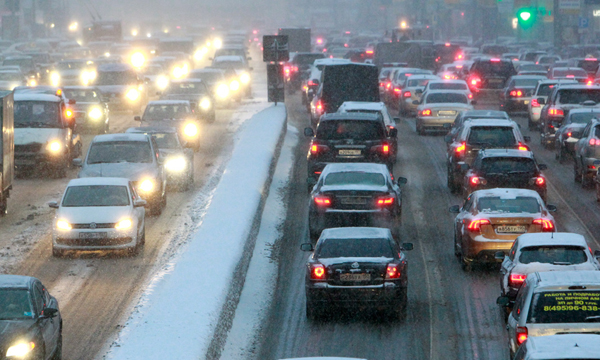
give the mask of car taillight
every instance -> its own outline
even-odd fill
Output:
[[[516,330],[516,341],[518,346],[519,346],[528,339],[528,331],[527,327],[517,327]]]
[[[321,152],[325,152],[329,150],[329,147],[325,145],[315,144],[313,143],[310,148],[310,151],[312,155],[316,155]]]
[[[531,106],[534,107],[540,107],[540,105],[537,99],[532,99],[531,102]]]
[[[73,111],[71,109],[67,108],[65,111],[65,115],[67,118],[71,118],[73,115]]]
[[[520,287],[526,279],[527,277],[527,275],[521,274],[513,274],[511,273],[509,277],[509,286],[513,287],[514,288]]]
[[[460,155],[466,151],[466,142],[462,142],[462,144],[460,146],[456,147],[455,151],[457,155]]]
[[[331,205],[331,200],[327,197],[321,196],[317,196],[313,198],[316,205],[324,207],[327,207]]]
[[[477,219],[472,221],[471,221],[468,226],[468,230],[471,231],[481,231],[481,226],[484,225],[490,225],[490,221],[487,219]]]
[[[471,82],[471,85],[476,86],[481,82],[481,79],[479,78],[472,78],[470,82]]]
[[[427,110],[422,110],[421,112],[421,116],[430,116],[432,115],[432,111],[429,109],[425,109]]]
[[[531,223],[539,225],[542,227],[542,231],[545,232],[550,232],[554,231],[555,225],[554,227],[554,223],[550,220],[546,219],[536,219]]]
[[[553,116],[564,116],[564,112],[563,109],[555,108],[550,108],[548,112],[548,115]]]
[[[284,71],[286,75],[289,75],[290,73],[290,67],[286,66],[285,68],[284,66]]]
[[[386,280],[395,279],[399,279],[401,276],[401,272],[399,269],[397,264],[388,264],[386,271]]]
[[[468,94],[468,98],[471,99],[473,99],[473,94]]]
[[[386,84],[386,88],[389,89],[391,86],[391,82]]]
[[[600,146],[600,139],[597,139],[593,138],[589,140],[589,145],[592,146]]]
[[[326,270],[323,264],[312,264],[311,267],[310,277],[314,280],[325,280],[326,276]]]
[[[398,88],[394,88],[394,93],[399,94],[401,93],[402,89]]]
[[[390,148],[388,144],[383,144],[381,149],[382,153],[386,155],[389,154],[390,150]]]
[[[540,177],[535,178],[535,184],[539,186],[543,186],[544,185],[546,181],[545,182],[545,178],[540,176]]]
[[[567,138],[568,138],[572,137],[572,133],[571,132],[567,132]]]
[[[471,185],[471,186],[486,185],[488,181],[483,178],[475,176],[471,176],[473,177],[470,177],[469,181]]]
[[[307,84],[309,86],[314,86],[316,85],[313,80],[309,80]]]
[[[381,197],[377,199],[377,205],[380,206],[388,206],[393,204],[395,200],[395,198],[393,197],[388,196],[384,197]]]
[[[407,98],[410,97],[411,97],[411,93],[410,91],[406,91],[405,93],[404,91],[403,97]]]
[[[374,51],[372,50],[366,50],[366,54],[370,55],[374,54]]]
[[[523,151],[528,151],[529,149],[528,147],[520,142],[518,144],[518,150]]]
[[[592,79],[588,79],[586,83],[588,85],[592,85],[594,80]]]
[[[318,100],[316,104],[316,108],[318,111],[322,111],[323,109],[323,105],[321,100]]]
[[[511,95],[509,96],[515,97],[519,97],[523,96],[523,92],[520,90],[512,90],[509,94]]]

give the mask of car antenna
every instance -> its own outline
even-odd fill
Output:
[[[551,235],[551,239],[553,239],[553,236],[554,232],[552,232]]]

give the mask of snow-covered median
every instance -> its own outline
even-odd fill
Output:
[[[144,297],[139,312],[134,314],[107,357],[116,360],[135,359],[176,359],[180,360],[205,358],[209,350],[224,340],[236,307],[254,245],[263,207],[269,188],[274,167],[287,125],[287,117],[285,105],[269,107],[243,124],[231,158],[215,192],[202,224],[191,238],[182,253],[172,266]]]

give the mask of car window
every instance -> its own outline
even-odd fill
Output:
[[[155,141],[159,149],[180,149],[180,144],[176,133],[153,133],[150,134]]]
[[[600,118],[600,112],[586,112],[584,113],[571,113],[569,118],[571,123],[583,124],[587,124],[594,118]]]
[[[487,147],[507,147],[516,145],[516,141],[512,127],[502,126],[475,126],[471,128],[467,141],[471,145],[484,145]]]
[[[87,160],[87,164],[112,163],[153,163],[152,157],[153,155],[149,143],[144,141],[110,141],[108,142],[97,142],[93,143],[90,149]]]
[[[597,103],[600,102],[600,89],[561,89],[559,93],[558,101],[562,104],[580,104],[586,101],[591,100]]]
[[[483,61],[477,62],[473,65],[472,71],[476,72],[484,76],[499,76],[506,77],[510,76],[514,74],[514,69],[513,65],[509,62],[501,61]]]
[[[317,258],[362,257],[375,257],[394,258],[394,252],[389,240],[387,239],[326,239],[321,245],[317,254]]]
[[[537,91],[537,95],[542,96],[549,96],[551,92],[555,85],[556,84],[540,84],[538,87]]]
[[[409,78],[407,87],[422,87],[426,86],[430,79],[410,79]]]
[[[529,323],[539,324],[550,323],[585,323],[587,318],[600,317],[600,290],[584,290],[580,291],[568,290],[561,290],[559,291],[550,291],[535,293],[532,298],[527,321]]]
[[[433,83],[429,84],[429,89],[434,90],[467,90],[467,86],[466,84],[456,83]]]
[[[532,87],[536,86],[539,80],[540,79],[524,79],[520,78],[518,79],[514,79],[514,83],[513,86],[518,87]]]
[[[32,318],[34,314],[28,289],[0,288],[0,320],[9,320],[28,319]]]
[[[464,205],[463,206],[463,211],[470,211],[471,207],[473,203],[473,198],[471,197],[469,197],[466,201]]]
[[[515,254],[519,246],[519,242],[518,239],[516,239],[513,244],[509,252],[508,256],[511,261],[514,261],[515,257]]]
[[[516,300],[514,305],[512,314],[515,319],[519,319],[524,305],[527,297],[528,290],[527,283],[525,283],[519,290]]]
[[[481,169],[484,174],[505,173],[515,174],[520,173],[532,173],[536,171],[536,166],[533,160],[534,159],[524,158],[496,157],[491,157],[483,159]]]
[[[385,178],[382,174],[378,173],[358,172],[338,172],[328,174],[324,181],[324,185],[356,185],[379,186],[385,186],[386,184]]]
[[[348,120],[322,121],[318,124],[316,138],[324,140],[341,140],[345,139],[368,140],[374,140],[381,139],[385,136],[383,126],[380,122],[372,121]]]
[[[528,264],[535,262],[540,263],[545,263],[559,265],[570,265],[579,264],[587,262],[587,256],[584,248],[577,246],[568,246],[557,245],[553,246],[531,246],[522,248],[519,257],[519,263]]]
[[[65,89],[64,92],[65,97],[69,99],[75,99],[78,103],[83,102],[99,102],[99,98],[96,92],[92,90],[83,90]]]
[[[130,204],[128,191],[126,186],[91,185],[86,186],[69,186],[65,193],[62,204],[63,207],[85,207],[108,206],[127,206]]]
[[[479,198],[477,206],[479,211],[485,213],[536,213],[540,212],[540,205],[537,198],[533,197],[517,197],[513,199],[488,196]]]
[[[594,137],[599,138],[600,138],[600,126],[595,126],[594,129]]]
[[[15,127],[57,127],[60,123],[60,105],[58,102],[42,101],[16,101],[14,104],[14,123]]]
[[[38,315],[42,314],[44,307],[45,309],[45,304],[42,286],[38,284],[35,284],[33,288],[33,294],[32,292],[33,302],[35,306],[35,311],[36,311]]]
[[[153,120],[177,120],[184,119],[189,116],[191,112],[190,108],[188,104],[162,104],[160,105],[152,104],[147,106],[145,110],[142,118],[144,121]]]
[[[461,103],[466,104],[469,102],[465,94],[459,93],[433,93],[428,95],[426,99],[426,103]]]

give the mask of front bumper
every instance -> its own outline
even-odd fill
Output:
[[[91,251],[128,249],[133,248],[137,245],[138,237],[135,230],[123,231],[118,231],[115,229],[75,229],[68,231],[58,231],[56,229],[53,233],[53,248],[60,250],[70,250]],[[90,235],[91,233],[100,234],[102,235]],[[97,238],[90,238],[94,236]]]

